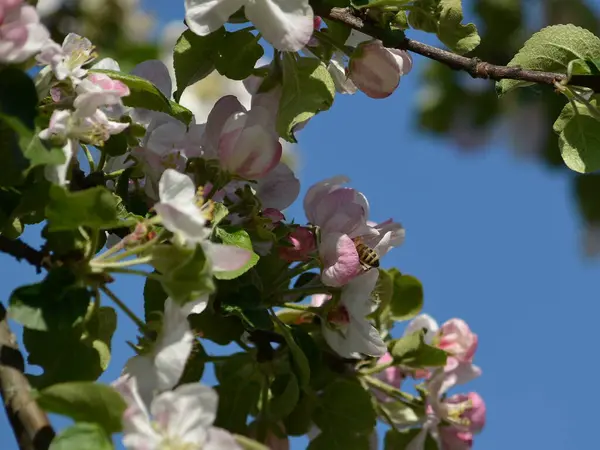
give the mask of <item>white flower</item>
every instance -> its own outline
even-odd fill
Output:
[[[197,206],[196,191],[193,181],[187,175],[180,173],[173,169],[166,169],[161,178],[159,184],[159,194],[160,202],[155,205],[156,212],[160,215],[163,225],[186,243],[198,243],[206,240],[209,234],[209,230],[206,226],[207,219],[204,212]]]
[[[206,227],[207,218],[201,207],[197,206],[197,201],[194,183],[187,175],[180,173],[173,169],[166,169],[159,182],[159,192],[160,202],[155,205],[155,210],[161,217],[164,227],[171,231],[185,244],[201,243],[211,262],[214,271],[231,271],[236,270],[244,266],[252,256],[252,252],[248,250],[234,246],[212,243],[207,240],[211,230]]]
[[[256,27],[263,37],[279,50],[286,51],[299,51],[308,43],[313,31],[313,12],[307,0],[186,0],[186,22],[193,32],[201,36],[209,34],[224,25],[232,14],[243,6],[247,17]]]
[[[62,80],[70,78],[74,84],[78,84],[83,77],[87,74],[87,70],[83,69],[82,66],[94,60],[96,56],[94,52],[94,48],[91,42],[86,38],[70,32],[65,38],[61,47],[53,41],[48,41],[37,58],[40,63],[50,65],[57,79]]]
[[[376,329],[366,317],[378,306],[371,298],[371,294],[375,287],[379,274],[378,270],[371,270],[355,278],[342,288],[340,303],[328,312],[328,316],[322,322],[322,333],[329,346],[337,353],[344,358],[361,358],[362,354],[376,357],[380,357],[386,353],[387,347]]]
[[[161,392],[173,388],[181,377],[192,348],[194,337],[186,317],[192,313],[200,313],[205,309],[208,301],[208,296],[203,296],[195,301],[189,302],[182,306],[175,303],[171,298],[167,298],[165,302],[163,319],[161,332],[155,343],[151,353],[132,357],[125,365],[124,374],[137,379],[137,384],[141,398],[146,404],[150,404],[153,395],[157,392]]]
[[[20,63],[28,59],[40,50],[49,37],[48,31],[44,25],[40,23],[39,17],[34,7],[27,4],[22,0],[12,0],[8,2],[5,1],[0,4],[0,62],[5,63]]]
[[[137,391],[136,380],[121,378],[114,385],[124,398],[127,404],[127,408],[123,416],[123,445],[130,450],[190,450],[194,449],[211,450],[239,450],[239,446],[229,432],[212,425],[216,417],[218,398],[217,394],[212,388],[198,384],[185,384],[172,391],[165,392],[157,396],[151,401],[150,412],[141,400]]]

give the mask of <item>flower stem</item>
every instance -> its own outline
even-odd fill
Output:
[[[104,261],[109,262],[107,261],[115,262],[121,260],[130,256],[139,254],[146,250],[156,243],[161,237],[162,233],[159,233],[153,238],[144,244],[136,246],[122,253],[113,256],[112,255],[121,248],[120,244],[115,245],[104,253],[95,258],[95,262]],[[116,247],[119,247],[115,250],[112,250]]]
[[[105,286],[101,286],[100,288],[104,294],[108,296],[129,318],[133,321],[144,334],[146,334],[146,325],[141,319],[137,317],[135,313],[108,288]]]
[[[102,150],[101,149],[101,154],[99,162],[97,166],[97,170],[99,171],[103,169],[105,165],[107,157],[107,155],[106,151]]]
[[[360,371],[361,374],[366,375],[370,375],[378,373],[383,371],[393,366],[394,366],[394,362],[390,360],[390,362],[382,364],[377,365],[373,367],[364,369]]]
[[[95,172],[96,168],[93,158],[93,157],[87,145],[82,143],[80,143],[88,162],[90,170],[90,172]]]
[[[114,271],[116,269],[128,267],[136,265],[145,264],[153,260],[152,256],[144,256],[146,257],[137,258],[129,260],[123,261],[115,261],[111,260],[107,261],[93,261],[89,264],[95,268],[102,269],[110,271]]]
[[[105,179],[113,179],[117,178],[122,175],[125,171],[127,169],[121,169],[108,173],[107,172],[104,176]]]
[[[138,275],[157,280],[161,282],[162,278],[159,274],[151,272],[123,267],[113,267],[107,269],[107,272],[114,273],[121,273],[125,274]]]
[[[392,397],[402,401],[412,406],[422,407],[422,405],[418,403],[417,398],[398,389],[397,389],[378,379],[368,375],[362,377],[364,381],[376,389]]]

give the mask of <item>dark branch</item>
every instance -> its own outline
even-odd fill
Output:
[[[390,43],[390,37],[387,32],[356,15],[352,8],[340,8],[319,4],[313,6],[317,14],[345,24],[357,30],[383,41],[386,46],[410,51],[442,63],[453,69],[467,72],[474,78],[491,79],[496,80],[509,79],[554,86],[556,82],[563,82],[566,78],[566,74],[521,69],[517,67],[500,66],[481,61],[476,58],[469,58],[407,38]],[[600,93],[600,76],[573,76],[569,84],[590,88]]]
[[[42,267],[46,267],[47,263],[43,253],[33,248],[19,239],[12,240],[4,236],[0,235],[0,251],[9,254],[18,260],[24,260],[35,267],[39,273]]]
[[[45,413],[37,404],[31,396],[31,388],[27,379],[24,374],[24,362],[23,357],[17,346],[16,339],[9,328],[4,306],[0,303],[0,392],[8,418],[12,427],[21,450],[47,450],[54,436],[54,432]]]

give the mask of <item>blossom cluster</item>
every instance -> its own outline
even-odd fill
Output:
[[[409,323],[404,336],[425,331],[425,346],[435,347],[446,363],[410,369],[393,355],[392,320],[381,312],[384,279],[402,275],[380,269],[381,259],[405,240],[404,227],[392,219],[373,222],[366,195],[348,186],[349,178],[337,175],[309,187],[303,199],[306,224],[289,223],[283,213],[300,194],[300,181],[282,158],[281,114],[286,102],[284,85],[268,78],[280,69],[279,55],[270,65],[256,68],[243,82],[251,96],[250,108],[245,108],[235,96],[225,95],[215,103],[206,121],[196,121],[192,114],[177,104],[169,69],[159,60],[143,61],[125,75],[115,59],[98,59],[93,43],[72,32],[60,44],[52,41],[33,8],[19,0],[5,0],[0,3],[0,62],[14,64],[34,59],[41,68],[34,81],[47,114],[37,135],[49,147],[61,147],[65,162],[45,164],[44,177],[65,196],[82,189],[74,175],[80,150],[87,156],[91,171],[102,173],[101,194],[114,204],[116,218],[93,232],[75,273],[98,297],[116,273],[142,274],[157,282],[165,295],[159,308],[148,312],[145,324],[120,302],[116,302],[139,326],[140,339],[114,386],[127,405],[122,419],[123,445],[134,450],[169,448],[237,449],[240,444],[230,432],[215,425],[219,403],[215,389],[181,380],[203,330],[194,328],[189,320],[211,313],[219,317],[235,317],[243,330],[234,339],[250,355],[262,381],[261,408],[265,408],[277,391],[270,384],[285,369],[298,402],[300,388],[309,393],[310,367],[297,368],[305,357],[292,332],[302,333],[323,355],[351,368],[368,385],[367,370],[380,369],[379,378],[396,391],[406,376],[425,380],[424,412],[410,425],[421,428],[407,448],[422,449],[429,434],[443,450],[468,449],[485,422],[485,405],[476,393],[446,397],[447,390],[479,376],[481,370],[472,364],[478,339],[464,322],[454,318],[440,327],[426,314]],[[186,22],[192,32],[204,37],[221,29],[240,8],[259,34],[277,50],[318,56],[317,47],[333,38],[306,0],[186,0]],[[410,55],[360,33],[351,32],[319,63],[339,94],[361,91],[373,99],[390,96],[413,65]],[[296,116],[292,131],[299,132],[316,112]],[[96,256],[100,236],[107,237],[106,250]],[[131,265],[151,264],[155,272],[130,269]],[[389,398],[374,390],[376,401],[386,403]],[[74,228],[87,236],[86,226],[76,223]],[[248,305],[231,297],[252,297]],[[142,200],[134,209],[128,201],[133,198]],[[83,322],[97,311],[95,302]],[[274,350],[269,341],[287,344]],[[310,304],[299,303],[308,295],[312,295]],[[263,358],[278,361],[263,366]],[[311,394],[322,395],[322,385]],[[151,95],[155,102],[139,99]],[[408,301],[399,294],[396,302]],[[290,321],[283,316],[293,310]],[[252,314],[262,314],[255,323]]]

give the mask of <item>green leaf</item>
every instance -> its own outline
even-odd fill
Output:
[[[225,36],[225,28],[220,28],[206,36],[198,36],[190,30],[186,30],[179,38],[174,48],[173,57],[173,62],[175,73],[177,89],[174,95],[175,100],[179,101],[185,88],[208,76],[214,69],[214,61],[218,54],[219,45],[221,41]]]
[[[16,288],[10,296],[8,313],[10,318],[20,323],[27,328],[42,331],[50,331],[70,328],[83,319],[90,303],[91,293],[87,288],[77,285],[74,278],[67,268],[58,268],[51,271],[46,279],[41,282]]]
[[[214,285],[210,271],[210,266],[207,262],[202,246],[198,244],[194,249],[185,248],[172,245],[165,245],[155,246],[152,251],[152,264],[163,276],[161,283],[165,291],[172,300],[182,305],[186,303],[197,299],[203,295],[213,293]]]
[[[9,66],[0,70],[0,112],[4,115],[13,117],[19,120],[28,129],[33,130],[37,111],[38,98],[36,89],[33,80],[23,71],[14,67]]]
[[[347,435],[349,429],[358,434],[368,434],[373,430],[376,424],[376,415],[371,402],[371,396],[359,383],[346,380],[338,380],[326,387],[319,404],[313,415],[314,423],[324,432],[330,432],[338,436]]]
[[[269,450],[268,447],[254,440],[242,435],[236,434],[235,433],[234,438],[239,446],[244,450]]]
[[[126,153],[128,148],[128,141],[126,133],[118,133],[120,134],[111,135],[109,139],[105,141],[103,146],[101,148],[103,152],[110,156],[114,157],[122,155]]]
[[[297,379],[294,374],[286,374],[276,377],[271,387],[272,396],[268,410],[270,417],[274,419],[280,419],[288,416],[294,409],[299,399],[300,391]]]
[[[594,60],[595,61],[589,60],[578,59],[570,62],[571,68],[571,75],[600,75],[600,59]]]
[[[438,22],[439,14],[437,10],[439,0],[416,0],[414,3],[414,8],[410,10],[408,17],[408,23],[412,28],[430,33],[437,33],[438,29]]]
[[[235,316],[231,316],[225,317],[215,312],[210,305],[200,314],[192,314],[189,318],[192,328],[204,338],[212,341],[220,345],[226,345],[240,338],[244,330],[241,322],[239,318]]]
[[[469,23],[465,25],[461,24],[463,17],[461,0],[440,0],[439,5],[439,22],[437,34],[440,40],[456,53],[461,54],[467,53],[473,50],[479,45],[481,40],[474,23]]]
[[[446,365],[447,354],[445,351],[429,345],[424,342],[425,330],[419,330],[393,342],[391,346],[391,353],[396,363],[413,368],[436,367],[440,367]]]
[[[380,317],[382,321],[389,319],[390,307],[393,297],[394,291],[394,275],[396,272],[400,276],[399,272],[395,269],[387,270],[379,268],[379,276],[374,290],[372,296],[378,300],[379,304],[378,309],[371,315],[375,318]]]
[[[78,423],[65,429],[57,436],[53,439],[48,450],[113,450],[113,446],[109,437],[103,429],[98,424],[90,423]]]
[[[86,332],[83,338],[83,342],[95,349],[99,356],[99,364],[102,371],[107,370],[111,357],[111,343],[112,337],[117,327],[117,315],[115,311],[112,307],[101,306],[86,325]]]
[[[277,321],[277,328],[281,333],[283,335],[290,350],[293,366],[298,379],[299,384],[302,389],[306,388],[310,382],[310,367],[308,359],[303,351],[296,342],[289,326]]]
[[[112,308],[102,307],[87,325],[85,332],[80,328],[49,332],[38,331],[25,328],[23,334],[23,342],[28,353],[28,364],[40,366],[44,371],[42,375],[28,375],[29,379],[33,386],[39,389],[61,382],[74,381],[94,381],[106,370],[110,357],[111,340],[116,327],[116,314]]]
[[[166,98],[164,94],[153,84],[149,81],[143,78],[133,75],[110,70],[93,69],[91,72],[103,73],[115,80],[119,80],[128,86],[130,90],[130,95],[123,97],[123,102],[125,106],[137,108],[142,108],[165,113],[179,120],[187,125],[191,122],[193,115],[188,109]]]
[[[296,142],[293,131],[295,126],[311,118],[319,112],[329,109],[333,103],[335,92],[335,85],[325,65],[318,59],[306,57],[302,57],[295,60],[293,56],[285,54],[283,61],[283,84],[277,119],[277,130],[280,136],[290,142]]]
[[[231,33],[227,33],[224,39],[219,42],[219,51],[218,56],[215,61],[215,66],[219,73],[230,79],[237,80],[242,80],[252,75],[256,63],[264,54],[264,50],[258,41],[257,37],[247,30],[241,30]]]
[[[244,434],[247,428],[246,422],[250,411],[256,406],[260,393],[260,384],[253,381],[249,382],[236,378],[235,382],[217,385],[216,390],[219,396],[219,402],[215,426],[224,428],[233,433]]]
[[[59,186],[52,186],[50,193],[50,201],[45,209],[51,231],[76,229],[80,227],[89,227],[95,229],[105,229],[121,227],[131,225],[123,221],[119,221],[117,213],[118,198],[104,187],[98,186],[81,191],[71,192]]]
[[[291,412],[284,420],[285,429],[290,436],[302,436],[308,432],[312,425],[312,416],[317,404],[314,396],[301,393],[300,398],[294,409]]]
[[[419,314],[423,306],[423,288],[419,280],[412,276],[395,273],[393,280],[393,296],[390,305],[391,318],[396,321],[408,320]]]
[[[111,386],[97,383],[85,382],[70,382],[57,384],[42,390],[37,398],[38,404],[46,411],[70,417],[77,422],[86,422],[98,424],[109,434],[122,431],[121,419],[126,408],[126,404],[121,395]]]
[[[525,43],[523,47],[508,64],[509,67],[517,66],[526,69],[562,73],[566,73],[570,62],[577,59],[592,60],[600,58],[600,39],[590,31],[570,24],[565,25],[554,25],[545,28],[536,33]],[[505,80],[498,81],[496,88],[498,95],[502,95],[516,88],[527,86],[533,83],[516,80]]]
[[[582,115],[580,114],[573,117],[565,126],[559,137],[559,146],[563,160],[568,167],[573,170],[580,173],[588,173],[600,170],[600,121],[588,115]]]
[[[336,432],[332,430],[322,432],[314,439],[309,443],[308,450],[370,450],[368,435],[355,434],[349,433],[350,427]]]
[[[229,214],[229,210],[228,209],[223,203],[218,203],[218,202],[213,204],[213,208],[211,224],[214,228],[215,227]]]
[[[419,423],[420,419],[411,407],[400,401],[390,401],[388,402],[383,402],[379,403],[378,407],[385,411],[385,417],[390,418],[395,425],[413,425]]]
[[[145,320],[147,323],[153,320],[155,320],[159,317],[157,313],[163,313],[164,309],[164,304],[168,295],[163,288],[161,283],[157,280],[152,278],[147,278],[144,287],[143,296],[144,294],[144,302]]]
[[[570,102],[565,105],[556,121],[554,122],[553,127],[554,132],[558,134],[562,133],[571,119],[577,115],[583,115],[593,117],[593,114],[587,106],[579,102],[574,102],[576,108],[572,105],[574,104]],[[595,94],[590,99],[590,105],[598,109],[600,106],[600,94]]]
[[[229,232],[222,228],[216,228],[216,235],[224,245],[230,245],[248,250],[252,252],[251,257],[245,265],[239,269],[231,271],[223,271],[214,273],[215,278],[222,280],[230,280],[238,277],[243,274],[256,265],[260,256],[253,252],[252,243],[251,238],[245,230],[238,230]]]
[[[61,149],[57,148],[47,149],[39,138],[37,130],[33,131],[26,126],[17,118],[0,113],[0,156],[3,162],[3,170],[0,179],[0,185],[5,186],[13,186],[22,183],[31,169],[35,167],[49,164],[54,165],[60,164],[65,162],[65,157]]]
[[[386,433],[384,443],[384,450],[396,450],[405,449],[413,440],[417,436],[421,430],[419,429],[412,429],[400,431],[392,429]]]

